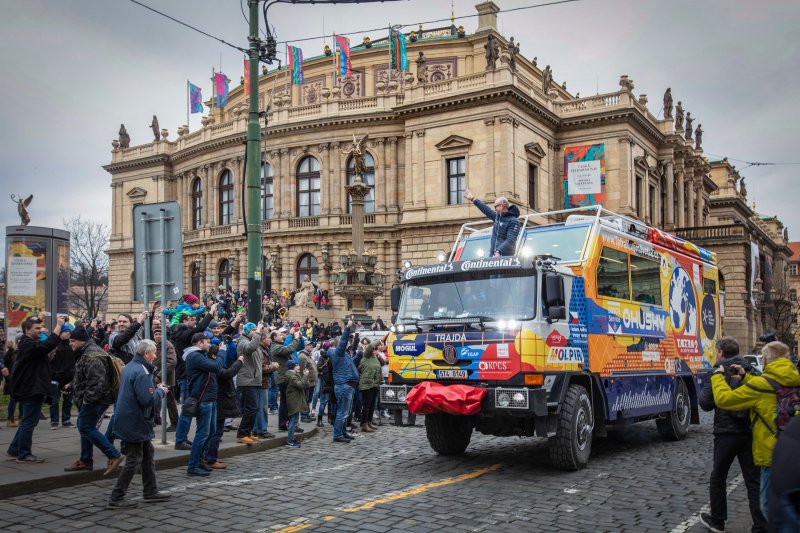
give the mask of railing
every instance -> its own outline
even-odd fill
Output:
[[[405,100],[405,95],[403,94],[397,94],[396,99],[396,103],[399,107],[399,105],[403,105]]]
[[[435,83],[424,86],[424,95],[426,96],[439,94],[449,92],[453,89],[453,80],[446,80],[444,81]]]
[[[339,225],[352,225],[352,215],[339,215]],[[376,220],[375,214],[364,214],[364,224],[374,224]]]
[[[288,111],[289,118],[297,118],[315,115],[320,114],[322,109],[322,104],[311,104],[308,105],[290,108]]]
[[[320,223],[318,217],[299,217],[289,219],[289,228],[319,227]]]
[[[131,148],[123,149],[124,154],[126,159],[128,158],[133,159],[139,157],[145,156],[151,154],[155,152],[155,143],[150,143],[152,144],[147,144],[133,147]]]
[[[364,109],[377,108],[378,106],[378,97],[370,97],[366,98],[363,98],[347,100],[339,100],[339,111],[348,111]]]
[[[222,226],[218,226],[212,227],[210,232],[211,236],[228,235],[232,233],[232,225],[224,225]]]
[[[200,235],[200,231],[198,230],[188,230],[184,231],[184,240],[186,241],[198,239]]]
[[[566,113],[594,109],[599,109],[617,106],[620,104],[620,93],[613,93],[606,95],[601,95],[563,102],[556,102],[555,105],[558,111],[562,113]]]
[[[212,125],[211,128],[212,135],[226,134],[234,131],[234,122],[232,121],[230,122],[224,123],[216,125]]]
[[[271,228],[271,221],[267,220],[263,220],[265,221],[262,221],[262,230],[265,231],[269,231]]]
[[[480,72],[480,73],[464,76],[456,79],[458,83],[458,87],[461,89],[470,88],[487,84],[486,83],[486,72]]]
[[[676,235],[691,242],[701,242],[705,240],[718,239],[733,239],[745,237],[745,227],[738,224],[730,224],[726,225],[703,227],[679,228],[674,231]]]

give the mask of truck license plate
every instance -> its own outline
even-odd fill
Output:
[[[462,379],[467,379],[468,375],[467,374],[467,370],[438,370],[438,378]]]

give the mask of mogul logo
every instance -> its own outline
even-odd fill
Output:
[[[417,353],[418,349],[415,343],[411,342],[406,342],[402,343],[398,342],[394,342],[394,352],[398,354],[403,353]]]
[[[549,349],[547,361],[549,363],[561,364],[568,363],[583,363],[583,353],[580,348],[572,347],[552,347]]]

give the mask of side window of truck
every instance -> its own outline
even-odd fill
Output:
[[[597,276],[597,290],[598,296],[604,297],[608,297],[631,300],[630,295],[628,260],[628,254],[608,247],[603,247],[598,265]]]
[[[660,275],[660,263],[643,257],[631,256],[630,262],[631,272],[631,280],[632,292],[634,301],[638,302],[660,306],[662,305],[662,297]]]

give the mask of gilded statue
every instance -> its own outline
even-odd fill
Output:
[[[11,194],[11,198],[17,205],[18,213],[20,217],[21,221],[21,225],[26,226],[30,223],[30,219],[27,208],[31,203],[33,198],[33,194],[29,195],[24,201],[21,197],[17,197],[13,194]]]
[[[364,159],[364,151],[368,138],[368,134],[363,135],[360,140],[356,140],[355,134],[353,134],[353,139],[352,146],[347,150],[342,150],[341,153],[345,155],[350,155],[351,153],[354,160],[354,175],[359,177],[361,181],[363,181],[363,177],[367,172],[367,170]]]

